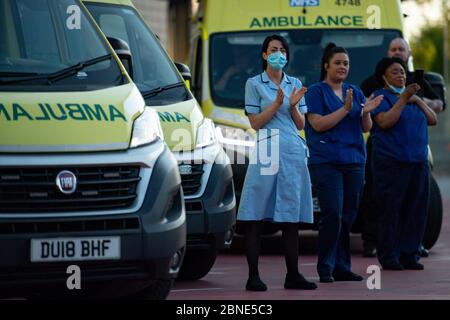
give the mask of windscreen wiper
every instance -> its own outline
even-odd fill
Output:
[[[11,71],[3,72],[0,71],[0,78],[5,77],[9,78],[14,77],[27,77],[39,75],[38,73],[22,72],[15,72]]]
[[[54,82],[61,80],[70,76],[87,67],[112,58],[111,53],[106,55],[84,61],[78,63],[74,65],[60,70],[53,73],[43,74],[37,74],[10,80],[2,81],[0,79],[0,84],[12,84],[21,82],[26,81],[30,81],[44,79],[48,79],[47,84],[51,85]]]
[[[164,86],[151,89],[143,92],[142,95],[144,99],[152,97],[157,95],[160,93],[168,90],[171,89],[184,86],[186,84],[183,82],[178,82],[176,83]]]

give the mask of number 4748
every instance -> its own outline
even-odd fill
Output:
[[[335,0],[335,4],[338,6],[359,6],[361,5],[361,1],[359,0]]]

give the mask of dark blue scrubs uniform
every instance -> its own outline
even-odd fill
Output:
[[[308,112],[325,116],[339,109],[344,105],[347,89],[353,89],[353,107],[346,117],[333,128],[324,132],[316,132],[307,121],[305,128],[308,147],[310,151],[309,167],[312,183],[312,187],[319,200],[321,210],[319,224],[319,253],[317,270],[320,277],[330,277],[334,274],[351,271],[351,266],[349,232],[356,217],[363,188],[364,174],[364,166],[366,158],[366,154],[361,122],[362,105],[365,101],[364,95],[357,86],[344,83],[342,88],[344,100],[342,100],[336,95],[328,84],[321,82],[313,85],[309,88],[306,97]]]
[[[396,264],[400,263],[405,264],[415,263],[420,259],[418,250],[425,230],[429,193],[428,138],[428,125],[425,115],[416,104],[407,104],[403,110],[399,120],[392,128],[383,130],[374,122],[371,134],[373,141],[373,156],[372,161],[373,189],[379,215],[378,242],[378,259],[382,265]],[[398,100],[397,96],[388,90],[382,89],[374,92],[375,95],[384,94],[384,99],[380,106],[372,112],[372,116],[390,110]]]

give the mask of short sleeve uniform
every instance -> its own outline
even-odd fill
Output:
[[[371,135],[373,140],[373,152],[388,158],[391,158],[401,162],[417,163],[427,161],[428,153],[428,126],[426,118],[424,114],[416,104],[407,104],[402,112],[399,120],[392,128],[386,129],[380,129],[375,120],[371,131]],[[374,96],[384,95],[384,98],[379,107],[370,113],[374,117],[380,113],[389,111],[394,106],[398,99],[396,95],[390,91],[385,89],[381,89],[374,92]]]
[[[307,167],[307,147],[305,142],[300,136],[291,115],[289,99],[294,88],[299,89],[303,86],[298,79],[283,74],[281,86],[284,93],[284,99],[283,104],[271,120],[262,128],[258,130],[256,146],[251,155],[250,163],[245,179],[237,218],[244,221],[265,220],[277,222],[298,222],[313,223],[313,215],[310,177]],[[247,80],[245,91],[245,109],[247,114],[257,114],[269,107],[276,99],[278,87],[269,78],[265,72]],[[303,97],[298,106],[299,111],[304,113],[308,110]]]
[[[336,95],[329,85],[324,82],[320,82],[309,87],[306,97],[306,103],[308,106],[308,113],[313,113],[325,116],[334,112],[342,107],[346,98],[346,92],[349,88],[353,90],[353,106],[351,111],[334,127],[324,132],[316,132],[308,121],[305,127],[306,139],[310,153],[309,164],[364,164],[366,160],[366,152],[361,123],[362,106],[365,102],[365,97],[361,90],[356,86],[344,83],[342,89],[344,102]]]

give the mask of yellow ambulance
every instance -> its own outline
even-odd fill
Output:
[[[106,36],[121,39],[129,45],[133,60],[132,77],[144,97],[146,104],[158,111],[166,142],[175,156],[179,165],[186,209],[187,229],[187,243],[185,255],[178,278],[186,280],[199,279],[206,275],[212,268],[219,250],[230,246],[234,232],[236,205],[231,164],[222,146],[216,137],[215,127],[212,121],[204,117],[199,105],[185,84],[182,77],[186,80],[190,80],[190,72],[187,66],[172,62],[151,30],[144,22],[130,0],[89,0],[84,3]]]
[[[239,198],[247,166],[249,149],[254,143],[254,133],[244,112],[244,88],[247,79],[263,71],[260,52],[262,43],[266,36],[276,33],[286,38],[290,48],[290,61],[285,71],[290,75],[299,78],[306,87],[319,81],[322,52],[327,43],[333,42],[348,49],[351,62],[351,71],[348,79],[349,83],[359,84],[372,73],[377,62],[386,54],[388,45],[392,39],[403,36],[403,16],[399,0],[204,0],[200,0],[197,14],[193,22],[192,31],[190,59],[193,93],[202,106],[205,116],[210,117],[221,130],[225,147],[232,160],[237,198]],[[433,178],[432,185],[429,224],[425,238],[426,247],[431,247],[437,239],[442,221],[442,202],[437,184]],[[314,207],[319,210],[317,199]]]
[[[101,293],[110,297],[129,295],[142,298],[165,299],[181,266],[186,240],[186,221],[181,180],[176,160],[163,140],[163,133],[156,111],[148,107],[115,53],[81,2],[76,0],[2,0],[0,4],[0,296],[12,297],[73,295],[87,297]],[[126,49],[116,38],[115,47],[125,63],[132,61]]]

